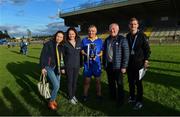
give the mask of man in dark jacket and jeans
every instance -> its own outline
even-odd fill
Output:
[[[103,64],[107,73],[110,96],[112,99],[116,99],[117,96],[117,101],[119,106],[123,104],[124,95],[123,80],[123,75],[126,71],[126,68],[128,64],[129,55],[129,51],[128,44],[126,38],[120,35],[118,35],[119,31],[119,27],[118,24],[114,23],[112,23],[109,27],[110,35],[111,36],[107,37],[104,43],[103,58]],[[116,95],[116,83],[117,84],[117,88],[118,90]]]
[[[143,91],[142,80],[139,80],[139,70],[143,68],[145,68],[145,70],[148,66],[148,59],[150,55],[150,49],[148,41],[144,33],[138,30],[139,24],[138,25],[138,20],[135,18],[131,18],[129,23],[130,33],[127,34],[127,37],[129,46],[130,54],[128,68],[127,72],[128,74],[128,80],[129,84],[130,96],[128,102],[131,103],[135,103],[134,109],[139,109],[143,107],[142,100],[143,95]],[[137,96],[135,96],[135,85],[137,88]]]

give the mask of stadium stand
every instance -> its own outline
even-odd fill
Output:
[[[76,26],[80,25],[81,30],[81,34],[86,34],[88,26],[92,24],[96,25],[98,29],[98,34],[106,34],[104,33],[108,31],[108,26],[113,22],[117,22],[120,26],[120,33],[125,36],[127,34],[128,30],[128,22],[131,17],[135,17],[139,19],[140,25],[140,29],[145,31],[145,33],[150,40],[180,40],[180,0],[106,0],[102,0],[100,1],[91,3],[83,4],[77,7],[73,7],[73,10],[66,11],[62,10],[59,15],[60,17],[64,19],[66,27],[67,26]]]

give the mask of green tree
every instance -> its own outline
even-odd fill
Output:
[[[0,29],[0,35],[3,35],[3,33]]]

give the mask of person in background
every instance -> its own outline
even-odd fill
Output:
[[[57,31],[52,40],[50,40],[44,44],[43,48],[41,52],[40,59],[40,63],[42,75],[46,75],[48,76],[48,80],[52,85],[51,97],[49,101],[48,106],[51,110],[56,110],[58,105],[56,101],[57,94],[59,89],[60,85],[61,72],[64,72],[61,68],[62,65],[60,64],[63,59],[62,60],[63,47],[64,37],[64,33],[61,31]]]
[[[8,49],[9,48],[11,47],[11,43],[9,41],[7,44]]]
[[[20,42],[20,53],[26,55],[27,53],[28,47],[28,43],[23,40]]]
[[[84,57],[84,69],[83,73],[84,79],[84,88],[83,97],[83,101],[87,101],[88,97],[88,92],[90,85],[91,77],[94,76],[96,80],[96,95],[98,100],[102,100],[101,91],[101,85],[100,81],[101,71],[101,62],[100,58],[102,55],[102,47],[103,43],[102,39],[97,37],[96,32],[97,34],[97,30],[96,26],[92,25],[88,28],[88,37],[85,37],[82,41],[82,50],[81,52]]]
[[[139,109],[143,107],[143,102],[142,104],[143,98],[143,89],[142,80],[139,80],[139,70],[144,67],[145,69],[148,67],[149,63],[148,59],[150,56],[150,48],[147,37],[146,36],[142,31],[138,30],[139,24],[137,19],[135,18],[131,18],[129,23],[129,27],[130,31],[127,35],[128,43],[130,50],[130,54],[128,66],[128,72],[127,70],[128,76],[129,88],[130,96],[128,102],[132,104],[134,104],[134,109]],[[135,85],[137,89],[137,94],[135,97]]]
[[[110,94],[110,98],[114,100],[117,100],[117,106],[121,106],[123,104],[124,100],[124,96],[123,79],[123,74],[126,73],[126,69],[128,64],[129,54],[129,49],[128,44],[126,38],[120,35],[119,34],[119,25],[116,23],[112,23],[111,25],[110,23],[109,29],[110,35],[106,38],[104,43],[103,46],[104,50],[103,51],[103,64],[107,74],[109,90]],[[116,87],[117,85],[117,89],[116,91]]]
[[[70,27],[67,31],[66,36],[66,41],[64,45],[65,67],[66,74],[68,81],[67,86],[68,84],[68,92],[70,103],[75,104],[79,103],[78,102],[78,101],[75,95],[76,95],[76,91],[78,75],[79,75],[80,63],[81,41],[75,28],[74,27]]]

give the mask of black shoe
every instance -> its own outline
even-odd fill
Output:
[[[98,102],[102,102],[103,98],[102,96],[97,96],[96,98]]]
[[[85,103],[88,99],[88,96],[83,96],[82,99]]]
[[[135,107],[134,105],[133,110],[138,110],[142,108],[143,107],[143,103],[141,102],[136,102]]]
[[[109,100],[116,101],[116,96],[110,96],[109,98],[111,99]]]
[[[123,106],[124,102],[125,101],[117,101],[116,105],[118,108]]]
[[[131,95],[128,99],[128,103],[131,104],[135,104],[136,101],[135,98],[132,98]]]

